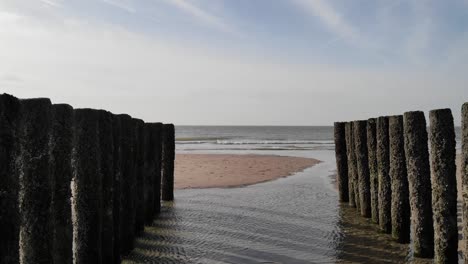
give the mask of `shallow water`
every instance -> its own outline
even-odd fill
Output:
[[[333,153],[328,150],[313,154],[323,162],[294,176],[260,184],[240,188],[180,190],[176,191],[176,201],[172,203],[165,203],[161,214],[137,241],[136,248],[127,260],[137,262],[180,263],[351,263],[401,263],[408,261],[409,245],[400,245],[392,241],[388,235],[379,234],[376,226],[358,216],[355,209],[337,203],[337,194],[328,176],[334,172]]]
[[[304,146],[302,142],[297,142],[301,149],[288,148],[274,149],[276,141],[271,144],[257,139],[251,143],[253,137],[242,136],[243,148],[235,144],[227,145],[223,142],[178,144],[178,153],[267,154],[316,158],[324,162],[290,177],[240,188],[179,190],[175,192],[176,201],[165,204],[159,217],[153,221],[152,226],[146,227],[144,235],[136,240],[136,248],[124,262],[129,263],[237,263],[241,264],[256,263],[432,263],[432,260],[411,259],[410,246],[396,243],[388,235],[379,233],[377,226],[359,216],[355,209],[339,203],[337,193],[329,176],[335,173],[336,168],[333,148],[330,148],[329,139],[320,128],[320,142],[316,143],[317,137],[301,137],[300,140],[312,140]],[[267,145],[261,150],[255,147],[261,144]],[[289,137],[289,141],[298,139]],[[223,129],[223,134],[229,134]]]

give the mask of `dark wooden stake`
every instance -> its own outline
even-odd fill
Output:
[[[390,175],[392,187],[392,203],[391,207],[392,227],[392,237],[400,243],[409,243],[410,239],[410,212],[409,199],[408,180],[406,166],[404,146],[403,121],[403,115],[389,116],[389,133],[390,155]]]
[[[367,137],[368,157],[369,167],[370,181],[371,213],[371,217],[373,222],[379,224],[378,195],[378,186],[377,151],[376,125],[376,118],[372,118],[367,121]]]
[[[161,195],[162,161],[162,123],[154,123],[150,126],[152,126],[152,137],[154,140],[154,154],[153,158],[154,166],[154,198],[155,196],[154,213],[159,214],[161,210]]]
[[[163,157],[162,180],[162,200],[166,201],[170,201],[174,200],[174,170],[175,148],[175,132],[173,124],[163,124]]]
[[[468,103],[464,103],[462,107],[462,147],[461,166],[460,171],[462,176],[463,208],[463,235],[465,239],[468,238]],[[464,254],[464,259],[468,261],[468,243],[465,243]]]
[[[102,190],[101,188],[102,196],[101,211],[102,219],[102,239],[101,243],[102,253],[102,263],[114,263],[114,225],[113,220],[114,200],[114,155],[113,126],[113,117],[111,113],[103,110],[99,110],[99,130],[98,130],[100,154],[100,169],[102,180]]]
[[[70,105],[62,104],[58,104],[52,106],[53,116],[50,144],[50,174],[52,190],[51,203],[51,217],[52,235],[51,239],[52,243],[52,257],[53,263],[58,263],[71,264],[73,261],[73,253],[72,249],[73,237],[73,232],[71,212],[71,190],[70,186],[73,176],[73,172],[71,164],[72,160],[72,154],[74,130],[74,114],[73,109]]]
[[[20,220],[19,253],[20,259],[20,263],[48,263],[52,260],[51,258],[50,237],[51,239],[50,223],[51,183],[49,175],[49,136],[51,125],[51,117],[52,115],[50,99],[39,98],[37,99],[31,99],[21,100],[22,117],[21,124],[20,147],[21,151],[20,156],[20,187],[19,198]]]
[[[353,139],[352,134],[353,136],[352,122],[347,122],[345,125],[346,148],[347,152],[348,179],[348,183],[349,205],[352,207],[356,207],[356,202],[355,185],[358,185],[355,181],[356,167],[355,169],[354,162],[354,150],[353,152],[354,146]]]
[[[432,258],[434,253],[434,231],[432,215],[431,191],[431,182],[429,158],[427,129],[425,117],[423,111],[404,112],[404,138],[405,144],[406,166],[408,175],[411,219],[414,256],[418,257],[427,258]]]
[[[74,263],[80,264],[97,263],[101,263],[102,252],[101,251],[102,245],[101,241],[102,229],[101,223],[102,215],[101,207],[102,201],[102,177],[100,165],[101,158],[99,146],[99,112],[91,109],[77,109],[75,112],[75,134],[73,154],[73,175],[72,192],[73,196],[72,205],[72,211],[74,218],[73,232],[74,256]]]
[[[121,255],[127,255],[134,248],[135,230],[136,204],[136,181],[135,158],[135,151],[134,147],[135,137],[135,132],[136,132],[134,123],[129,115],[118,115],[121,123],[121,157],[122,161],[121,166],[122,175],[121,182],[122,180],[121,198],[122,214],[120,219],[121,223],[120,225],[122,229],[120,233],[120,239]]]
[[[456,148],[453,116],[450,109],[430,110],[429,119],[430,117],[431,169],[432,195],[432,202],[434,225],[434,259],[435,263],[458,263],[458,256],[457,252],[458,248],[457,211],[457,200],[456,167],[455,160],[456,152]]]
[[[339,202],[349,202],[348,183],[348,173],[347,158],[346,147],[345,122],[335,122],[334,125],[335,154],[336,159],[337,171],[337,177],[339,196]]]
[[[121,223],[122,223],[121,219],[124,215],[122,204],[123,204],[122,197],[122,170],[121,139],[121,135],[122,131],[120,118],[118,116],[112,115],[113,143],[113,167],[114,171],[113,188],[113,220],[114,242],[114,263],[118,264],[121,262],[121,258],[120,254],[121,250],[121,232],[122,228]]]
[[[0,235],[0,263],[11,264],[19,263],[19,213],[18,202],[19,180],[18,168],[16,162],[19,152],[18,126],[20,119],[20,103],[18,99],[8,94],[2,94],[0,97]]]
[[[389,128],[388,117],[377,117],[377,123],[376,127],[377,131],[377,158],[378,180],[379,184],[378,189],[379,193],[378,197],[379,217],[379,225],[382,232],[390,234],[391,232],[391,181],[389,173],[390,162],[389,151]]]
[[[135,148],[135,158],[136,180],[136,212],[135,229],[136,235],[140,235],[144,230],[145,215],[144,202],[144,183],[145,179],[144,162],[144,140],[145,142],[144,133],[144,122],[139,119],[134,119],[135,129],[136,129]]]
[[[361,216],[368,218],[372,217],[371,216],[370,178],[369,173],[368,155],[367,142],[367,121],[354,121],[353,123],[356,160],[358,175],[359,197],[360,209]]]

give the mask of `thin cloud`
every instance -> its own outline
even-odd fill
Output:
[[[122,2],[123,1],[109,0],[100,0],[103,2],[113,6],[121,9],[130,13],[136,13],[136,10],[131,6],[126,3]]]
[[[337,38],[332,41],[336,41],[338,39],[344,39],[354,43],[358,41],[359,37],[358,30],[355,28],[343,18],[341,14],[336,11],[333,7],[326,2],[321,0],[295,0],[294,2],[298,4],[301,8],[315,17],[319,18],[322,23],[332,32],[337,35]]]
[[[360,31],[358,27],[354,26],[351,22],[347,21],[343,15],[334,8],[330,3],[332,1],[316,0],[293,0],[294,3],[307,13],[315,18],[318,18],[327,29],[336,36],[323,43],[323,47],[330,47],[333,43],[341,41],[352,45],[355,47],[367,50],[369,55],[381,60],[383,64],[386,64],[386,59],[389,54],[393,56],[396,55],[394,49],[386,49],[385,43],[380,43],[374,39],[367,36]],[[401,5],[404,0],[397,0],[381,5],[381,10],[389,11]]]
[[[61,4],[55,1],[51,0],[40,0],[41,2],[54,7],[61,7]]]
[[[198,20],[212,27],[227,33],[238,34],[232,27],[227,24],[220,18],[211,14],[200,8],[184,0],[168,0],[169,3],[189,14]]]

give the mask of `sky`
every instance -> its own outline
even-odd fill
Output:
[[[149,122],[172,122],[178,125],[332,125],[334,121],[358,120],[385,115],[401,114],[406,111],[451,108],[458,127],[461,105],[468,100],[468,0],[180,0],[0,0],[0,92],[9,93],[21,98],[48,97],[55,103],[68,103],[77,108],[86,107],[104,109],[117,113],[126,113]]]

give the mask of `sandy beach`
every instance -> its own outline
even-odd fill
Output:
[[[299,172],[320,162],[314,159],[297,157],[266,155],[242,155],[220,154],[177,154],[175,162],[175,189],[197,188],[234,187],[249,185],[289,176],[297,172]]]

